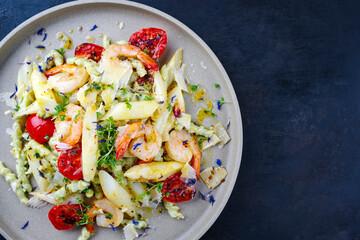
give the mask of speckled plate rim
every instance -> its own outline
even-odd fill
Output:
[[[80,1],[75,1],[58,5],[43,11],[30,18],[22,23],[10,32],[0,43],[0,49],[18,33],[23,28],[31,24],[36,20],[55,11],[66,8],[91,3],[108,3],[125,5],[146,10],[165,18],[169,21],[183,29],[197,41],[206,51],[215,62],[230,90],[231,97],[236,110],[235,115],[238,126],[237,136],[239,140],[238,145],[239,146],[238,153],[238,158],[235,166],[233,178],[227,180],[229,183],[228,192],[222,197],[220,206],[213,211],[211,218],[203,220],[202,228],[192,232],[193,239],[200,239],[213,224],[216,220],[224,208],[231,194],[235,184],[240,167],[242,155],[243,143],[243,134],[241,114],[239,104],[232,83],[220,61],[210,48],[199,36],[183,23],[171,16],[161,11],[149,6],[140,3],[118,0],[82,0]],[[11,237],[0,227],[0,232],[6,239],[11,240]]]

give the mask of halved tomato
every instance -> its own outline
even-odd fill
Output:
[[[164,182],[162,189],[163,200],[168,202],[177,203],[191,200],[194,196],[196,191],[195,189],[194,182],[190,180],[186,183],[185,179],[181,178],[181,173],[176,173],[167,178]]]
[[[130,37],[129,42],[130,44],[138,47],[150,56],[151,58],[156,59],[160,57],[163,53],[166,47],[167,43],[167,36],[165,31],[161,29],[155,28],[144,28],[137,32],[136,32]]]
[[[37,116],[36,114],[31,114],[28,118],[26,122],[26,129],[30,136],[36,141],[41,144],[48,142],[51,137],[52,137],[55,130],[55,126],[54,122],[51,118],[43,119]]]
[[[48,214],[48,217],[50,221],[57,230],[69,230],[73,228],[77,222],[81,221],[81,212],[81,208],[80,204],[69,204],[67,205],[61,205],[55,206],[51,208]]]
[[[61,174],[70,180],[79,180],[83,178],[82,167],[81,158],[82,152],[81,143],[79,143],[75,145],[74,144],[73,148],[66,150],[62,151],[58,159],[58,168]]]
[[[75,48],[75,57],[78,57],[82,58],[91,59],[97,62],[99,62],[101,59],[101,55],[104,50],[104,48],[98,45],[90,43],[83,43]]]

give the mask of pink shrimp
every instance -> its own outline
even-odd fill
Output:
[[[103,52],[101,61],[105,63],[108,61],[120,61],[119,57],[123,56],[125,57],[136,58],[142,62],[148,69],[156,72],[160,69],[159,68],[155,60],[153,59],[147,54],[139,48],[135,46],[127,44],[123,44],[115,43],[111,45]]]
[[[84,114],[85,112],[82,107],[75,105],[71,103],[67,105],[65,113],[59,113],[60,119],[56,119],[55,126],[59,134],[62,135],[62,140],[61,142],[69,145],[72,146],[79,142],[82,134],[82,129]],[[64,115],[66,117],[61,117]]]

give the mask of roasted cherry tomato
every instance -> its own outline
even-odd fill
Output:
[[[80,204],[70,204],[68,205],[61,205],[55,206],[51,208],[48,214],[48,217],[50,221],[57,230],[69,230],[73,228],[75,224],[81,220],[81,212],[82,212]]]
[[[181,110],[178,105],[177,103],[176,103],[173,108],[173,111],[175,118],[179,118],[181,115]]]
[[[104,50],[104,48],[100,46],[90,43],[83,43],[75,48],[75,57],[85,58],[87,59],[91,59],[97,62],[99,62],[101,58],[101,55]]]
[[[150,75],[146,75],[143,77],[138,77],[136,81],[137,82],[139,86],[143,86],[144,84],[148,82],[149,84],[153,85],[154,81],[154,80]]]
[[[48,142],[49,140],[53,135],[55,128],[54,121],[50,119],[52,118],[43,119],[39,117],[35,114],[31,114],[28,118],[26,122],[26,129],[30,136],[36,141],[41,144]]]
[[[138,47],[149,55],[151,58],[156,59],[160,57],[163,53],[167,44],[167,36],[165,31],[160,29],[154,28],[145,28],[135,33],[130,37],[129,42],[130,44]]]
[[[82,168],[81,157],[82,151],[81,147],[81,143],[77,143],[72,149],[62,151],[58,159],[58,168],[61,174],[67,178],[71,180],[79,180],[83,178]]]
[[[164,182],[162,189],[163,200],[174,203],[176,203],[190,200],[194,197],[195,193],[195,188],[194,183],[196,182],[190,181],[186,183],[184,179],[181,178],[181,173],[176,173],[167,178]]]

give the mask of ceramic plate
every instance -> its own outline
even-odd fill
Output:
[[[131,34],[143,28],[150,27],[156,27],[166,30],[168,37],[168,45],[160,61],[161,65],[169,60],[176,49],[182,48],[184,52],[184,62],[189,66],[188,75],[193,84],[199,83],[207,89],[209,94],[214,101],[222,96],[233,104],[224,104],[220,111],[214,110],[218,115],[217,120],[226,125],[230,121],[228,131],[232,140],[222,149],[215,147],[205,152],[203,158],[204,163],[202,167],[214,166],[217,158],[221,159],[223,164],[228,171],[228,175],[225,182],[212,192],[216,202],[212,205],[206,201],[201,200],[198,192],[193,201],[178,204],[186,219],[182,220],[171,219],[166,212],[156,216],[149,220],[150,225],[157,229],[148,231],[148,235],[143,239],[199,239],[210,227],[222,211],[230,195],[236,180],[240,165],[243,141],[240,110],[233,87],[223,67],[217,58],[207,45],[193,32],[183,24],[172,17],[158,10],[138,3],[117,1],[78,1],[60,5],[40,13],[21,24],[0,42],[0,92],[13,92],[19,65],[27,55],[34,61],[37,55],[43,58],[47,51],[60,47],[60,42],[56,37],[57,32],[62,31],[68,34],[73,40],[74,46],[86,42],[86,37],[93,36],[96,44],[102,45],[102,38],[98,35],[105,34],[115,41],[129,38]],[[2,234],[8,239],[20,240],[25,239],[77,239],[80,234],[80,228],[76,227],[69,231],[56,231],[49,221],[47,215],[51,206],[49,205],[41,209],[32,209],[21,204],[14,193],[10,189],[9,185],[1,176],[0,181],[1,196],[0,201],[1,210],[0,219],[0,226]],[[0,137],[2,148],[2,161],[15,172],[15,160],[9,152],[11,139],[5,130],[13,124],[10,116],[2,116],[0,122]],[[124,236],[120,227],[114,232],[110,229],[104,229],[96,228],[96,235],[91,239],[120,239]],[[198,106],[193,105],[188,97],[186,101],[187,111],[194,115]],[[42,43],[43,36],[37,36],[36,31],[41,28],[46,28],[47,38]],[[203,182],[197,182],[197,189],[203,192],[208,192]],[[34,47],[39,44],[43,44],[46,48],[45,54]],[[8,107],[4,104],[0,104],[0,112],[4,112]],[[23,230],[19,229],[29,220],[29,226]],[[203,123],[208,126],[213,123],[210,118]],[[73,50],[66,52],[67,57],[73,56]],[[221,90],[214,87],[215,82],[220,84]],[[95,24],[99,27],[93,31],[89,31]],[[123,22],[123,29],[115,22]],[[78,26],[82,26],[82,31],[78,31]],[[68,32],[73,29],[73,33]]]

